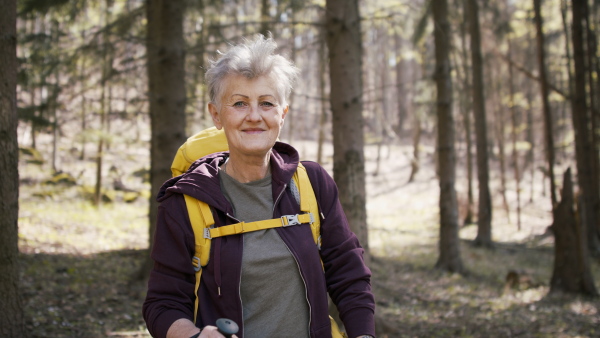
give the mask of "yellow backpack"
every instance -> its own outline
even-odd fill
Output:
[[[214,220],[209,205],[188,195],[184,195],[187,208],[195,238],[195,251],[192,261],[196,276],[195,291],[194,324],[196,321],[199,302],[198,293],[202,271],[202,267],[207,265],[210,253],[211,239],[224,236],[285,226],[309,223],[315,243],[320,249],[320,221],[317,201],[305,167],[300,162],[293,176],[293,181],[298,190],[300,197],[299,203],[302,214],[292,215],[286,215],[279,218],[246,223],[245,222],[214,228]],[[183,174],[194,161],[209,154],[228,150],[227,140],[223,131],[213,127],[202,131],[190,137],[179,149],[176,154],[171,167],[173,177]],[[333,338],[343,338],[347,336],[339,330],[336,322],[330,317]]]

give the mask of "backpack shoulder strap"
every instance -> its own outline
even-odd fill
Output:
[[[188,195],[184,195],[186,205],[195,239],[195,251],[192,260],[196,276],[195,289],[194,324],[196,321],[199,302],[198,291],[200,283],[202,271],[202,267],[208,264],[210,253],[211,239],[218,237],[271,228],[300,224],[309,223],[314,240],[319,249],[321,245],[320,226],[320,220],[317,200],[305,167],[299,163],[298,167],[293,177],[293,181],[298,189],[300,197],[300,209],[304,214],[282,216],[281,219],[273,219],[247,223],[242,222],[235,224],[214,228],[214,219],[209,205]]]
[[[320,223],[320,214],[316,197],[306,169],[300,162],[296,171],[293,177],[294,182],[298,187],[300,198],[300,208],[302,212],[313,214],[313,221],[311,224],[311,228],[313,239],[320,250],[321,246]]]
[[[210,253],[210,239],[206,239],[203,235],[204,231],[214,225],[214,220],[209,205],[188,195],[184,195],[186,205],[195,239],[195,250],[192,262],[195,272],[195,287],[194,292],[195,296],[194,317],[194,324],[196,321],[199,302],[198,291],[200,283],[202,271],[202,267],[207,265]]]

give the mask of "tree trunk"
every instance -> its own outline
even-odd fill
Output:
[[[317,162],[323,165],[323,148],[325,140],[325,127],[327,120],[327,104],[326,93],[327,61],[327,53],[325,41],[325,32],[322,32],[322,37],[319,46],[319,94],[321,112],[320,113],[318,137]]]
[[[500,166],[500,193],[502,197],[503,206],[509,223],[511,222],[510,217],[510,209],[506,194],[507,190],[506,175],[506,161],[505,140],[506,142],[505,133],[505,113],[503,104],[500,101],[498,93],[502,93],[501,82],[494,76],[490,75],[489,79],[491,88],[494,88],[492,98],[492,105],[497,109],[495,125],[496,137],[498,145],[498,158]],[[490,74],[493,73],[490,69]]]
[[[160,1],[156,0],[146,0],[147,18],[147,61],[149,92],[149,106],[151,122],[150,176],[151,190],[149,220],[150,248],[152,245],[158,206],[156,197],[161,186],[171,175],[170,165],[177,150],[186,140],[185,127],[185,112],[186,100],[184,64],[185,60],[185,46],[183,34],[183,16],[185,8],[185,1],[181,0]],[[142,269],[142,278],[147,276],[149,263],[149,259]]]
[[[507,190],[506,175],[506,156],[505,143],[504,126],[505,120],[504,111],[503,107],[498,107],[498,116],[500,120],[500,123],[496,123],[497,132],[498,152],[500,168],[500,192],[502,197],[503,205],[509,224],[510,222],[510,209],[506,194]]]
[[[526,88],[527,111],[526,120],[527,128],[526,137],[527,141],[530,146],[525,158],[525,163],[524,167],[528,167],[526,166],[529,165],[530,173],[530,195],[529,202],[532,203],[534,194],[535,172],[535,141],[533,120],[534,120],[532,107],[533,103],[532,93],[530,88]]]
[[[466,44],[467,38],[468,8],[467,1],[462,1],[463,9],[463,20],[460,25],[461,37],[461,51],[463,59],[463,92],[460,94],[463,119],[465,134],[466,145],[467,185],[467,202],[466,213],[463,224],[467,225],[473,223],[473,211],[474,207],[473,186],[473,163],[471,127],[471,116],[472,106],[471,101],[468,97],[468,93],[472,92],[472,87],[470,82],[471,74],[469,66],[468,50]]]
[[[36,149],[36,122],[35,115],[40,112],[35,112],[32,114],[34,118],[31,119],[31,134],[30,136],[31,140],[30,144],[31,148]],[[35,107],[37,103],[36,98],[37,87],[34,84],[30,83],[30,87],[28,89],[31,94],[30,106]],[[36,25],[38,18],[30,20],[31,26],[27,34],[37,34]]]
[[[435,267],[452,272],[463,272],[463,267],[460,255],[460,245],[458,231],[458,206],[455,188],[455,168],[454,127],[452,108],[452,88],[451,69],[449,55],[450,51],[451,31],[448,19],[448,5],[447,0],[433,0],[432,5],[434,25],[435,54],[436,66],[435,77],[437,92],[437,114],[438,122],[437,153],[439,157],[439,171],[440,197],[439,201],[440,213],[440,224],[439,257]]]
[[[19,290],[19,261],[18,238],[18,209],[19,187],[17,127],[18,122],[16,92],[18,66],[17,62],[16,51],[17,38],[16,33],[16,0],[1,0],[0,5],[0,67],[0,172],[0,245],[0,295],[0,337],[26,337],[27,333],[25,329],[22,303]]]
[[[596,58],[595,66],[596,78],[595,77],[596,84],[596,94],[598,97],[597,102],[598,106],[596,110],[593,111],[592,120],[592,140],[597,158],[595,163],[597,166],[594,170],[596,182],[596,187],[600,190],[600,157],[600,132],[600,60]],[[595,24],[591,25],[596,29],[593,30],[594,36],[594,49],[590,48],[590,49],[595,51],[598,45],[598,36],[600,33],[598,26],[599,20],[597,20],[598,16],[598,2],[593,2],[590,20]],[[599,240],[600,240],[600,213],[597,217],[597,224],[596,229]],[[597,201],[596,211],[600,209],[600,200]],[[600,191],[598,192],[597,198],[600,199]],[[592,20],[596,19],[596,21]]]
[[[398,122],[394,129],[396,134],[400,137],[403,135],[404,123],[407,117],[407,113],[408,91],[406,70],[404,58],[402,54],[403,53],[404,39],[401,33],[402,29],[395,29],[395,35],[396,65],[395,63],[396,87],[397,111],[397,116]]]
[[[302,114],[300,109],[293,109],[296,107],[302,105],[300,104],[294,105],[297,101],[293,91],[290,96],[288,104],[292,111],[292,114],[288,114],[287,117],[292,117],[291,122],[295,120],[296,115],[303,116],[307,114]],[[292,62],[296,63],[296,57],[297,51],[296,44],[294,39],[292,39],[290,49],[291,49],[291,53],[289,57]],[[294,37],[296,36],[296,31],[295,26],[293,23],[291,26],[291,36]],[[295,20],[295,13],[292,8],[291,18],[292,22]],[[294,123],[290,123],[288,130],[291,132]],[[290,132],[290,143],[292,143],[291,137],[293,136]],[[305,124],[301,125],[304,129]]]
[[[587,5],[586,0],[573,0],[572,5],[572,12],[573,16],[572,29],[573,53],[575,74],[574,75],[574,91],[572,99],[572,119],[575,136],[575,143],[578,185],[581,192],[580,201],[581,209],[579,213],[582,230],[592,254],[597,255],[599,247],[595,229],[597,225],[598,210],[594,209],[594,203],[596,199],[594,195],[595,190],[592,186],[594,183],[593,160],[596,156],[590,156],[594,148],[592,142],[589,113],[586,99],[586,72],[584,38],[584,27],[583,23],[586,18],[586,11]]]
[[[378,68],[379,74],[376,74],[380,81],[379,99],[380,103],[374,110],[375,112],[377,140],[377,148],[376,167],[373,173],[374,176],[378,176],[380,172],[381,168],[382,153],[384,145],[387,143],[388,135],[388,126],[386,125],[390,120],[388,114],[389,110],[387,96],[386,94],[388,90],[389,82],[388,75],[390,71],[388,64],[389,58],[387,44],[383,42],[378,43],[380,48],[377,62],[381,63]],[[379,30],[377,35],[381,35],[380,40],[387,39],[387,35],[381,30]]]
[[[550,190],[552,207],[554,208],[557,202],[555,181],[554,176],[555,151],[554,146],[553,131],[552,116],[548,97],[549,95],[548,81],[546,73],[545,56],[545,37],[543,31],[543,19],[541,13],[541,0],[533,0],[535,16],[535,21],[537,36],[537,49],[541,96],[543,108],[546,151],[546,157],[548,166],[547,171],[550,183]]]
[[[473,70],[472,74],[473,78],[472,82],[473,94],[473,107],[475,118],[477,161],[479,190],[478,213],[478,229],[475,244],[479,246],[488,247],[492,247],[492,230],[491,226],[492,214],[492,206],[489,185],[489,168],[488,151],[487,128],[484,94],[483,73],[483,66],[481,48],[480,28],[478,14],[478,5],[477,0],[467,0],[468,2],[472,66]]]
[[[600,75],[598,71],[599,63],[596,55],[597,49],[596,35],[590,22],[589,4],[584,1],[584,15],[587,40],[586,60],[588,65],[588,72],[587,70],[590,100],[590,137],[590,151],[587,155],[591,164],[591,184],[589,185],[592,199],[590,208],[595,211],[595,224],[590,223],[588,230],[588,242],[591,253],[595,256],[600,256],[600,217],[599,213],[600,205],[600,164],[598,142],[598,125],[597,117],[599,110],[598,84],[595,78]]]
[[[270,0],[261,0],[261,6],[260,11],[261,9],[260,28],[260,33],[266,37],[268,37],[270,33],[271,28],[270,27],[270,23],[271,19],[270,14]]]
[[[81,148],[79,158],[80,162],[81,161],[85,160],[86,137],[87,129],[86,123],[87,115],[87,106],[86,93],[84,89],[81,94],[81,104],[80,108],[81,118]],[[81,83],[82,83],[83,87],[86,87],[86,71],[85,58],[82,58],[80,67],[79,71],[79,75]]]
[[[511,117],[511,133],[513,170],[515,183],[517,222],[517,228],[520,232],[521,228],[521,176],[519,164],[519,159],[517,146],[519,122],[517,107],[516,106],[515,99],[514,72],[512,62],[509,66],[509,97]],[[508,54],[512,59],[512,45],[511,36],[508,39]]]
[[[55,67],[53,72],[54,78],[54,85],[51,91],[51,98],[48,102],[50,113],[52,117],[52,155],[51,164],[53,173],[57,173],[58,169],[57,161],[58,155],[58,141],[59,135],[58,130],[59,126],[58,115],[58,97],[60,89],[59,71],[59,67]],[[58,45],[60,38],[60,29],[58,21],[54,21],[51,28],[51,38],[53,42]]]
[[[567,0],[561,0],[561,17],[563,26],[563,30],[565,41],[565,53],[566,61],[567,73],[569,88],[569,95],[573,95],[574,90],[573,85],[573,75],[571,70],[572,68],[571,45],[567,20],[567,16],[568,8]]]
[[[589,258],[582,224],[577,221],[577,217],[574,210],[575,205],[570,168],[564,173],[562,196],[561,202],[557,206],[554,211],[554,221],[551,227],[555,237],[555,252],[553,273],[550,284],[550,291],[555,292],[559,291],[573,293],[578,293],[595,296],[598,296],[591,273]]]
[[[419,161],[420,153],[420,143],[422,131],[420,116],[420,112],[415,112],[413,115],[413,123],[414,127],[413,132],[413,157],[411,161],[411,172],[408,181],[409,183],[414,181],[414,179],[419,170],[420,166],[420,159]]]
[[[59,75],[55,74],[55,79],[56,81],[54,89],[53,88],[52,98],[49,104],[50,113],[52,117],[52,147],[51,164],[52,172],[55,173],[58,171],[57,159],[58,155],[58,137],[59,139],[58,127],[59,123],[58,118],[57,99],[57,94],[54,92],[59,84],[58,83],[58,79]]]
[[[96,155],[96,180],[94,196],[94,205],[99,206],[102,202],[103,169],[103,159],[105,146],[105,142],[107,138],[107,126],[108,114],[106,106],[106,92],[108,89],[108,81],[112,68],[112,57],[109,57],[110,39],[107,31],[105,31],[103,35],[103,42],[105,46],[102,51],[102,64],[100,106],[99,115],[100,113],[100,129]],[[108,25],[110,21],[110,8],[111,4],[109,0],[107,0],[105,4],[106,8],[104,13],[105,25]]]
[[[368,232],[367,228],[364,153],[362,82],[362,48],[358,0],[326,0],[326,26],[330,65],[330,99],[332,114],[334,158],[333,171],[335,180],[339,188],[339,197],[349,222],[352,231],[356,234],[368,257]]]

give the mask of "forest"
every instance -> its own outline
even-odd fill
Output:
[[[363,245],[376,301],[377,337],[598,337],[600,333],[600,95],[600,0],[362,0],[0,0],[0,294],[0,337],[149,337],[141,312],[150,266],[149,252],[156,222],[158,189],[171,175],[171,163],[178,148],[192,135],[214,125],[207,108],[209,98],[204,75],[211,62],[232,45],[260,34],[272,36],[279,50],[302,71],[290,97],[290,110],[279,139],[296,147],[303,159],[318,162],[333,176],[351,228]]]

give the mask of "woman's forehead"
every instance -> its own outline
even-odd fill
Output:
[[[279,89],[272,77],[266,76],[262,76],[250,79],[242,75],[236,74],[232,74],[224,78],[221,96],[222,99],[227,99],[233,96],[238,95],[250,97],[254,97],[271,96],[277,99],[280,99]]]

